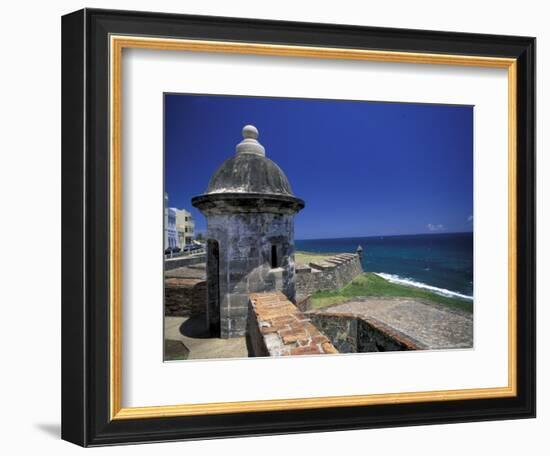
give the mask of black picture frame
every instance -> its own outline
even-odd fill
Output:
[[[208,438],[325,431],[507,419],[535,417],[535,75],[535,39],[528,37],[487,35],[229,18],[91,9],[85,9],[64,16],[62,20],[62,438],[82,446]],[[521,221],[517,227],[517,393],[516,397],[342,407],[297,410],[118,420],[110,420],[109,276],[109,38],[111,34],[236,41],[292,45],[517,58],[517,219]]]

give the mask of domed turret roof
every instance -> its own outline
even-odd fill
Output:
[[[203,195],[193,198],[192,204],[201,209],[202,203],[206,201],[213,201],[214,197],[222,198],[227,201],[231,199],[235,200],[246,199],[249,206],[253,198],[260,199],[263,204],[267,200],[284,202],[287,207],[290,202],[296,211],[304,207],[303,201],[294,197],[288,180],[285,174],[279,166],[265,156],[265,149],[257,140],[259,134],[257,129],[252,125],[248,125],[243,128],[243,139],[236,147],[236,154],[224,162],[215,172],[210,180],[206,191]]]
[[[243,128],[243,141],[236,146],[236,155],[228,159],[219,167],[210,180],[206,194],[219,193],[258,193],[292,195],[290,185],[286,176],[279,166],[265,156],[265,148],[257,141],[258,131],[254,126],[248,125]]]

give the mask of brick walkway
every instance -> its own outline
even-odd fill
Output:
[[[332,306],[322,309],[323,312],[336,313],[351,313],[368,317],[373,317],[391,327],[426,346],[430,349],[473,348],[473,315],[468,313],[447,308],[442,305],[409,298],[361,298],[356,300]]]

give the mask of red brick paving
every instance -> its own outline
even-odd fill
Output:
[[[249,297],[252,310],[255,314],[257,323],[270,354],[294,355],[334,354],[338,352],[326,336],[321,333],[310,321],[307,316],[303,313],[281,292],[272,292],[268,293],[251,293]],[[269,343],[264,337],[268,335],[271,337]],[[273,335],[277,335],[277,339],[273,339]]]

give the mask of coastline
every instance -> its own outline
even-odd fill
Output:
[[[380,272],[365,271],[341,289],[330,291],[317,291],[311,297],[313,307],[319,309],[348,301],[355,298],[368,297],[407,297],[423,299],[471,313],[473,309],[473,297],[455,291],[437,287],[395,274]],[[306,264],[313,260],[317,260],[329,257],[334,254],[328,253],[301,251],[296,251],[296,262]]]
[[[427,290],[445,297],[458,298],[466,300],[473,300],[473,296],[462,294],[458,292],[437,287],[421,282],[419,282],[409,278],[403,278],[396,274],[392,274],[381,272],[375,272],[373,273],[392,283],[408,286],[416,288],[423,289]]]
[[[397,284],[416,286],[449,297],[473,297],[473,233],[442,233],[407,235],[360,237],[307,240],[295,240],[296,251],[307,252],[308,255],[325,255],[329,252],[333,255],[344,253],[355,253],[359,246],[363,248],[362,265],[364,271],[386,274],[385,278]]]

